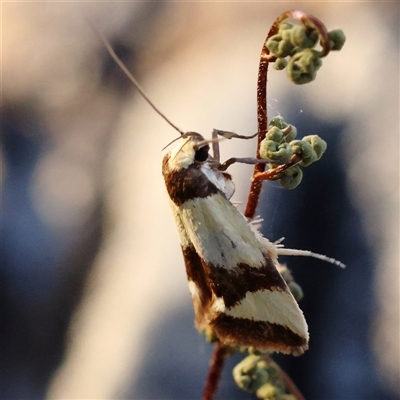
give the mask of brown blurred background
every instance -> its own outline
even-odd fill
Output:
[[[269,74],[269,117],[279,114],[298,127],[300,136],[316,133],[328,141],[328,151],[317,167],[311,167],[298,190],[286,192],[274,184],[265,184],[261,210],[265,235],[274,241],[285,235],[287,247],[308,249],[337,258],[348,265],[345,271],[316,260],[285,259],[306,293],[301,305],[310,326],[310,349],[303,357],[277,357],[308,399],[396,399],[399,395],[399,140],[399,3],[265,2],[174,3],[152,2],[2,2],[2,165],[1,318],[1,397],[5,399],[191,399],[200,397],[212,349],[193,328],[193,313],[180,250],[161,175],[162,148],[178,135],[146,104],[112,60],[86,21],[91,20],[106,36],[155,104],[180,128],[210,135],[213,127],[250,135],[256,131],[256,84],[259,52],[273,19],[288,9],[301,9],[319,17],[329,29],[341,27],[348,38],[342,51],[330,54],[314,83],[301,87],[293,86],[282,71]],[[231,169],[237,188],[234,200],[245,202],[252,168],[236,164]],[[253,398],[235,388],[230,371],[240,355],[226,367],[219,399]],[[221,142],[222,158],[254,155],[254,143]]]

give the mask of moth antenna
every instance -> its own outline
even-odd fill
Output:
[[[117,56],[110,43],[107,39],[97,27],[89,20],[87,20],[92,29],[102,42],[109,53],[114,60],[131,81],[136,89],[147,102],[154,110],[157,114],[161,116],[165,121],[177,131],[179,132],[181,136],[185,133],[182,131],[165,116],[153,103],[147,96],[137,81],[119,57]]]
[[[209,143],[219,143],[219,142],[224,140],[224,138],[216,138],[208,140],[204,140],[200,142],[199,142],[195,145],[195,149],[198,149],[205,145]]]
[[[217,139],[213,139],[209,140],[205,140],[200,142],[195,146],[194,145],[195,151],[206,144],[210,143],[214,143],[214,142],[222,140],[223,139],[215,140]],[[174,139],[165,146],[164,147],[162,150],[162,151],[165,150],[165,149],[176,141],[180,139],[182,137],[178,137]],[[182,149],[184,145],[180,148]]]
[[[178,137],[174,139],[165,146],[163,147],[161,151],[163,151],[172,144],[181,138],[182,137]],[[183,136],[182,134],[181,136]]]
[[[186,141],[182,144],[178,150],[171,159],[172,162],[178,154],[182,151],[183,147],[189,143],[189,140]],[[173,140],[170,144],[174,142],[178,139],[180,138],[177,138]],[[164,148],[165,150],[165,147]]]
[[[277,246],[277,253],[278,255],[299,256],[306,256],[316,258],[336,265],[342,268],[346,268],[346,265],[339,261],[321,254],[316,253],[306,250],[288,249]]]

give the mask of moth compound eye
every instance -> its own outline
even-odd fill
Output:
[[[195,160],[201,162],[202,162],[206,161],[208,157],[209,147],[210,146],[206,145],[200,148],[195,151]]]

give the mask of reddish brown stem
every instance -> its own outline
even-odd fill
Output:
[[[267,102],[267,83],[268,63],[276,61],[276,56],[271,56],[265,42],[272,36],[278,32],[280,23],[285,19],[290,18],[299,20],[305,25],[316,29],[320,36],[320,43],[322,47],[321,56],[326,56],[330,50],[329,40],[326,29],[320,20],[308,14],[301,11],[287,11],[277,18],[269,31],[261,51],[258,76],[257,89],[257,108],[258,130],[257,158],[260,158],[259,151],[260,143],[264,138],[268,129]],[[288,163],[272,170],[265,172],[265,164],[256,164],[254,169],[252,182],[248,199],[244,215],[248,218],[254,218],[260,195],[263,180],[277,179],[278,175],[283,171],[299,162],[297,159],[293,159]],[[215,397],[227,354],[227,349],[222,343],[217,343],[214,352],[210,368],[202,398],[202,400],[214,400]],[[291,393],[299,400],[305,400],[291,379],[281,370],[282,377]]]
[[[211,366],[207,377],[206,384],[205,388],[203,393],[202,400],[214,400],[215,398],[221,376],[225,362],[227,354],[227,349],[222,343],[218,342],[215,347],[212,360],[211,361]]]
[[[280,372],[282,379],[285,383],[285,385],[290,394],[292,394],[298,400],[305,400],[304,396],[302,394],[295,384],[291,379],[286,373],[286,372],[281,369],[280,368]]]
[[[253,177],[254,181],[258,181],[262,183],[262,181],[267,180],[275,180],[279,179],[282,173],[283,172],[292,167],[300,162],[301,162],[301,157],[297,155],[294,155],[288,163],[281,165],[277,167],[264,172],[261,172],[257,174],[254,174]]]
[[[284,381],[286,389],[298,400],[305,400],[304,396],[302,394],[290,377],[272,360],[273,359],[268,356],[264,356],[265,360],[270,364],[272,363],[277,366],[278,369],[282,379]]]
[[[257,158],[260,158],[259,151],[260,143],[264,138],[268,129],[267,100],[267,82],[268,64],[277,58],[271,55],[266,45],[267,40],[278,32],[280,23],[288,18],[296,19],[300,21],[306,26],[316,29],[320,36],[320,43],[322,47],[321,56],[326,56],[330,50],[330,44],[326,29],[323,23],[318,19],[311,15],[304,12],[295,10],[296,11],[288,11],[280,15],[273,24],[266,38],[261,51],[257,85],[257,107],[258,133]],[[255,216],[258,203],[261,192],[263,178],[261,179],[265,170],[265,164],[256,164],[254,168],[253,176],[247,203],[244,214],[247,218],[251,219]]]
[[[259,151],[260,143],[264,138],[267,131],[267,79],[268,65],[270,61],[268,58],[269,51],[265,45],[267,39],[278,31],[278,25],[274,24],[270,30],[264,43],[261,53],[259,67],[257,86],[257,107],[258,129],[258,136],[257,153],[256,157],[260,159]],[[262,186],[262,181],[253,178],[247,203],[244,214],[248,218],[254,218],[260,195]],[[265,164],[256,164],[254,168],[253,177],[258,174],[263,173],[265,169]]]

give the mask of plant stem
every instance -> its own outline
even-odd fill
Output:
[[[284,382],[286,387],[290,394],[291,394],[296,397],[297,400],[305,400],[304,396],[302,394],[290,377],[277,365],[273,359],[268,356],[263,357],[269,364],[271,363],[275,364],[278,368],[282,379]]]
[[[268,38],[276,33],[278,29],[278,27],[275,23],[271,28],[263,45],[260,58],[257,87],[257,111],[258,129],[257,158],[260,158],[259,151],[260,143],[264,138],[267,131],[267,125],[268,121],[267,112],[267,79],[268,65],[270,61],[269,57],[269,51],[266,46],[266,42]],[[250,219],[254,218],[260,195],[262,186],[262,180],[254,180],[254,176],[265,171],[265,164],[256,164],[254,168],[253,177],[249,195],[244,214],[246,217]]]
[[[287,11],[279,16],[272,25],[265,40],[261,51],[257,85],[257,109],[258,131],[257,158],[260,158],[259,150],[260,144],[267,132],[268,128],[267,103],[267,82],[268,64],[275,61],[276,57],[271,55],[266,45],[267,40],[272,36],[278,32],[280,23],[287,18],[297,19],[306,26],[316,29],[320,36],[320,43],[322,47],[322,56],[326,56],[330,50],[330,44],[326,29],[323,23],[312,15],[299,11]],[[250,219],[254,218],[256,211],[261,191],[263,180],[267,180],[276,179],[277,174],[283,171],[299,162],[298,158],[293,158],[290,162],[265,173],[265,164],[256,164],[254,168],[253,177],[244,215]],[[218,342],[215,347],[211,364],[202,398],[202,400],[214,400],[215,398],[227,354],[227,349],[223,344]],[[281,370],[282,378],[285,382],[288,389],[299,400],[304,400],[304,398],[296,386],[286,373]]]
[[[285,12],[278,17],[273,24],[265,40],[261,51],[257,85],[257,109],[258,131],[257,158],[260,158],[259,151],[260,144],[267,132],[268,128],[267,101],[267,82],[268,64],[275,61],[276,57],[271,55],[266,45],[267,40],[278,32],[280,23],[288,18],[299,20],[304,25],[314,28],[318,32],[320,39],[320,43],[322,48],[321,57],[326,56],[330,50],[330,44],[326,28],[320,20],[311,15],[301,11],[294,10]],[[262,174],[265,170],[265,164],[255,164],[249,195],[244,214],[247,218],[252,219],[255,215],[261,192],[262,185],[262,181],[268,179],[268,174],[261,180]]]
[[[202,398],[202,400],[214,400],[217,392],[218,386],[224,366],[227,353],[227,349],[222,343],[218,342],[215,347],[211,364]]]

